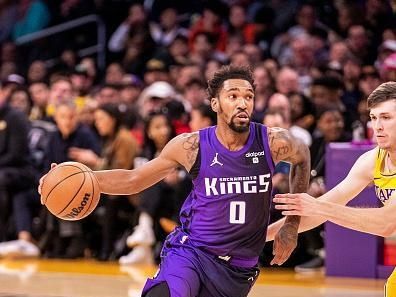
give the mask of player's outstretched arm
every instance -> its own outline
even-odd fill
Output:
[[[101,192],[113,195],[127,195],[137,193],[147,188],[163,179],[173,170],[178,167],[183,166],[188,172],[193,165],[197,156],[199,147],[199,133],[185,133],[174,138],[166,145],[159,156],[139,168],[132,170],[117,169],[98,171],[93,171],[98,180]],[[41,195],[42,185],[46,175],[44,175],[40,180],[38,190]],[[57,165],[52,164],[51,169]]]
[[[197,155],[199,144],[199,133],[185,133],[174,138],[166,145],[158,157],[150,161],[138,168],[131,170],[123,170],[119,169],[99,171],[94,172],[99,181],[101,192],[108,194],[117,195],[132,194],[137,193],[151,186],[164,178],[173,170],[181,166],[189,170],[195,161]]]
[[[275,163],[282,161],[287,162],[291,164],[290,179],[290,190],[294,193],[307,191],[309,183],[310,165],[310,155],[308,147],[301,141],[293,137],[287,130],[278,128],[273,128],[269,130],[269,141],[272,157]],[[296,215],[287,217],[275,236],[274,249],[274,258],[271,263],[281,265],[287,260],[297,244],[297,233],[300,221],[300,216]]]
[[[275,208],[283,210],[295,209],[297,204],[300,211],[304,208],[304,212],[299,213],[302,217],[299,228],[299,232],[303,232],[316,227],[330,219],[330,217],[321,212],[319,214],[320,204],[328,202],[337,205],[345,205],[363,190],[366,186],[372,182],[375,159],[377,152],[376,148],[361,155],[351,169],[346,178],[332,189],[320,197],[316,199],[306,194],[284,194],[276,195],[273,202],[280,203]],[[275,235],[283,224],[284,219],[269,225],[267,236],[267,241],[273,240]],[[333,211],[344,218],[346,214],[335,211]],[[382,224],[378,224],[378,228],[382,230]],[[384,211],[385,209],[375,209],[375,211]],[[366,222],[367,218],[359,222],[361,223]]]

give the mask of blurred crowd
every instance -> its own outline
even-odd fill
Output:
[[[321,1],[273,0],[269,1],[249,0],[172,1],[82,0],[47,1],[43,0],[0,0],[0,258],[11,255],[67,258],[90,257],[102,260],[119,260],[121,264],[157,262],[163,239],[178,223],[178,212],[191,187],[190,176],[182,169],[174,171],[163,181],[139,194],[128,197],[108,196],[102,198],[98,207],[86,220],[72,222],[58,220],[41,206],[37,190],[38,178],[48,170],[52,162],[79,161],[95,170],[117,168],[131,169],[140,166],[158,155],[169,140],[177,134],[193,131],[215,124],[216,116],[211,110],[206,92],[206,81],[224,64],[250,66],[254,75],[256,86],[255,109],[251,120],[271,126],[286,128],[310,146],[312,167],[309,193],[317,197],[325,192],[325,146],[330,142],[370,142],[372,135],[366,104],[367,97],[380,83],[396,79],[396,30],[395,7],[388,0]],[[106,68],[98,68],[96,55],[81,56],[80,48],[96,42],[96,28],[83,27],[21,46],[17,45],[21,37],[89,14],[97,14],[106,25]],[[301,236],[298,249],[287,264],[301,268],[322,267],[324,262],[322,229],[318,228]],[[281,163],[277,166],[273,181],[275,192],[288,192],[289,165]],[[268,265],[271,254],[270,245],[263,252],[261,265]],[[273,209],[272,221],[281,216]]]

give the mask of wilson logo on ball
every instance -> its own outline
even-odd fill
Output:
[[[83,198],[80,204],[81,205],[77,207],[72,209],[72,210],[69,214],[65,215],[65,218],[72,219],[79,215],[84,209],[90,199],[91,194],[89,193],[85,193]]]

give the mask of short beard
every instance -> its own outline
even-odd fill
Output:
[[[231,119],[230,123],[228,125],[230,129],[237,133],[244,133],[249,131],[250,123],[250,118],[246,125],[242,125],[238,126],[234,123],[235,116],[234,115]]]

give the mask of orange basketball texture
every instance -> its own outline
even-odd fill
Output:
[[[76,162],[65,162],[58,165],[49,172],[43,181],[41,192],[43,203],[51,213],[59,218],[66,220],[79,220],[89,215],[96,207],[100,198],[99,184],[92,170],[83,164]]]

